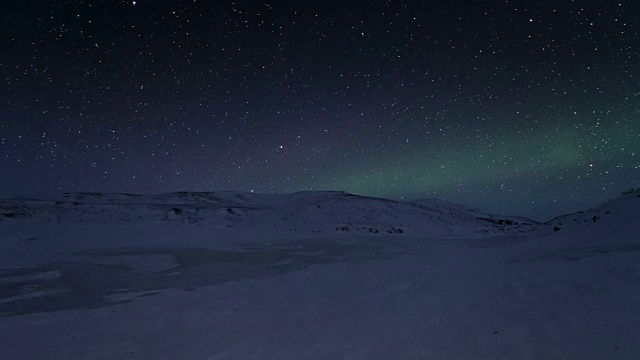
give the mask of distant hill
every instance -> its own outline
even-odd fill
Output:
[[[511,232],[525,233],[538,223],[530,219],[492,214],[475,209],[437,199],[421,199],[407,202],[378,198],[358,196],[343,192],[324,191],[320,192],[301,192],[290,194],[260,194],[237,192],[182,192],[152,195],[97,193],[71,193],[26,197],[16,196],[0,200],[0,221],[25,220],[44,222],[129,223],[165,222],[228,227],[250,227],[291,231],[322,232],[383,233],[436,236],[467,236]]]
[[[386,233],[436,237],[453,236],[477,236],[489,234],[566,231],[584,224],[617,221],[639,221],[640,190],[630,190],[618,198],[591,209],[557,217],[543,224],[526,218],[487,213],[482,210],[432,198],[403,201],[361,196],[336,191],[302,192],[287,194],[259,194],[239,192],[181,192],[151,195],[112,193],[70,193],[27,197],[19,196],[0,199],[0,221],[76,222],[105,224],[116,223],[168,223],[202,225],[236,228],[323,233],[328,232],[382,234]]]

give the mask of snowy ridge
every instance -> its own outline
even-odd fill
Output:
[[[543,224],[553,226],[555,231],[560,231],[569,229],[580,228],[587,224],[598,225],[598,227],[609,227],[614,228],[621,227],[628,228],[630,224],[640,224],[640,214],[638,211],[640,208],[640,189],[632,189],[623,193],[620,197],[606,202],[593,208],[566,215],[559,216]]]
[[[259,194],[236,192],[183,192],[149,195],[96,193],[70,193],[32,197],[13,197],[0,200],[0,220],[28,219],[43,222],[129,223],[163,222],[210,225],[225,227],[249,227],[292,231],[390,233],[437,236],[487,234],[510,232],[525,232],[538,223],[529,219],[488,214],[479,210],[435,199],[425,199],[406,202],[378,198],[358,196],[343,192],[301,192],[290,194]]]
[[[415,204],[426,210],[448,215],[453,222],[461,220],[459,219],[464,219],[468,221],[473,220],[481,220],[500,225],[505,225],[509,226],[518,225],[530,225],[539,224],[535,221],[527,218],[514,216],[510,216],[488,213],[476,208],[449,202],[436,198],[427,198],[410,201]]]

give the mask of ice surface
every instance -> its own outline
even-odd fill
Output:
[[[5,359],[127,359],[347,359],[640,359],[640,193],[634,192],[590,210],[560,217],[541,225],[526,219],[486,214],[479,210],[431,199],[403,202],[357,197],[340,192],[279,195],[229,193],[184,193],[144,196],[120,194],[70,194],[29,199],[13,198],[0,201],[0,227],[0,358]]]

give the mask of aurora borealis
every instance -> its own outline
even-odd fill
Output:
[[[57,1],[3,4],[0,109],[0,190],[3,194],[84,191],[148,193],[152,192],[234,190],[272,193],[311,190],[343,190],[357,194],[402,199],[437,197],[490,210],[542,219],[591,206],[640,183],[640,3],[634,1],[511,1],[253,2],[166,1],[159,3],[140,0],[109,2]]]

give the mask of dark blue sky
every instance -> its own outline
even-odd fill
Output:
[[[640,4],[636,1],[345,1],[210,2],[206,1],[60,1],[3,2],[0,47],[3,86],[0,91],[0,194],[72,191],[148,192],[234,190],[265,192],[287,192],[303,190],[344,190],[358,194],[394,198],[439,197],[492,210],[542,219],[595,204],[640,183]]]

